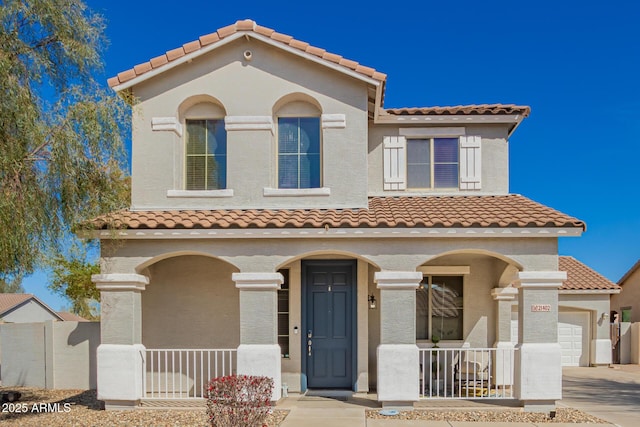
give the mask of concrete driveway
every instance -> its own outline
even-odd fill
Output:
[[[617,365],[613,368],[591,368],[567,367],[563,369],[563,399],[559,405],[575,408],[596,416],[622,427],[636,427],[640,425],[640,365]]]

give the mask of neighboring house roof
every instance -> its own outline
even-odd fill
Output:
[[[386,74],[379,72],[372,68],[361,65],[358,62],[346,59],[339,55],[327,52],[323,49],[312,46],[305,42],[297,40],[291,36],[277,32],[272,29],[259,25],[253,20],[247,19],[238,21],[234,24],[221,28],[214,32],[200,37],[196,40],[185,44],[181,47],[168,51],[164,54],[122,72],[108,80],[109,87],[115,87],[151,71],[160,69],[186,55],[203,50],[207,46],[221,43],[221,41],[239,32],[257,34],[268,38],[282,44],[338,65],[362,75],[382,82],[386,80]]]
[[[627,279],[639,268],[640,268],[640,258],[623,276],[618,282],[618,285],[622,286]]]
[[[54,316],[59,318],[60,320],[64,320],[58,313],[53,310],[47,305],[32,294],[14,293],[0,293],[0,317],[4,315],[13,309],[19,306],[32,299],[48,311]]]
[[[58,315],[65,321],[73,321],[84,322],[88,322],[89,320],[75,314],[68,312],[57,312]]]
[[[434,228],[471,227],[496,228],[566,227],[587,229],[584,222],[519,195],[492,196],[440,196],[418,197],[373,197],[369,199],[368,209],[244,209],[216,210],[122,211],[99,217],[91,223],[97,230],[111,227],[132,229],[211,229],[318,228],[322,227],[341,228]]]
[[[512,104],[482,104],[480,105],[437,106],[429,107],[395,108],[385,109],[388,114],[395,115],[496,115],[500,114],[511,115],[518,114],[527,117],[530,113],[530,106],[520,106]]]
[[[592,269],[574,258],[570,256],[559,256],[559,271],[567,271],[567,279],[559,290],[579,291],[592,290],[619,291],[620,287],[616,284]]]

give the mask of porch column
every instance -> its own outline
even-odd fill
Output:
[[[416,342],[416,290],[423,277],[421,272],[382,271],[375,273],[374,279],[380,292],[380,344],[377,349],[377,388],[378,400],[382,402],[384,406],[411,406],[413,402],[419,400],[419,354]]]
[[[99,274],[91,277],[101,295],[101,343],[97,350],[97,387],[98,399],[105,401],[105,409],[133,409],[138,405],[143,393],[143,376],[145,349],[141,342],[141,293],[149,282],[148,277],[138,274]]]
[[[271,377],[275,382],[271,401],[277,401],[281,396],[281,349],[277,342],[277,291],[283,282],[283,276],[279,273],[233,273],[232,278],[240,292],[240,343],[237,354],[237,373],[241,374]]]
[[[558,291],[566,277],[566,272],[554,271],[524,271],[517,274],[514,284],[519,290],[518,299],[518,328],[519,334],[516,354],[515,397],[522,401],[527,412],[547,412],[555,410],[556,400],[562,399],[562,380],[561,349],[557,339],[558,307]]]
[[[494,345],[496,352],[493,375],[497,386],[505,386],[513,384],[514,361],[512,358],[512,350],[514,346],[511,340],[511,313],[512,303],[515,299],[518,293],[518,289],[511,287],[500,287],[492,289],[491,294],[497,304],[496,309],[496,341]]]

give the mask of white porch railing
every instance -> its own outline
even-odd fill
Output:
[[[216,377],[230,375],[236,372],[236,349],[147,349],[143,370],[143,399],[195,399],[204,397],[204,391],[209,380]]]
[[[514,399],[513,386],[515,359],[515,348],[429,348],[420,350],[420,398],[449,399]]]

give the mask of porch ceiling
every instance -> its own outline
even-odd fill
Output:
[[[236,209],[224,210],[120,211],[99,217],[87,224],[88,228],[97,229],[121,228],[132,229],[301,229],[330,227],[347,229],[360,228],[392,229],[431,228],[547,228],[562,227],[586,229],[586,224],[580,220],[519,195],[498,196],[394,197],[371,197],[367,209]]]

